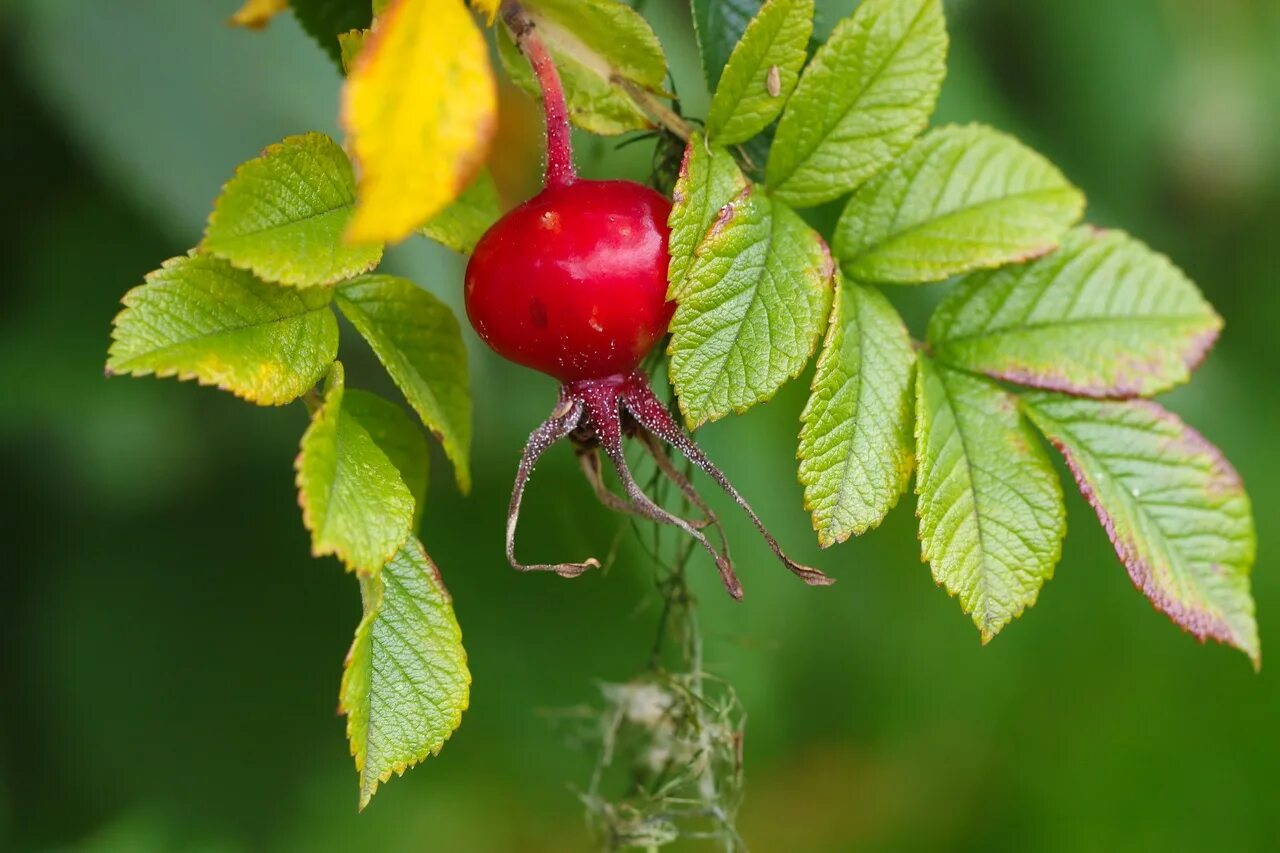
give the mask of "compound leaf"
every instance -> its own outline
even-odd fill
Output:
[[[278,405],[293,401],[315,385],[325,374],[336,357],[339,330],[329,305],[333,292],[328,288],[294,289],[264,282],[216,257],[193,255],[171,259],[123,297],[124,310],[115,318],[107,368],[108,373],[196,379],[200,384],[216,386],[259,405]]]
[[[625,84],[652,91],[661,91],[668,70],[661,44],[641,14],[618,0],[527,0],[522,4],[551,56],[561,77],[572,123],[596,134],[611,135],[653,127],[651,121],[627,93]],[[498,29],[499,56],[513,81],[537,99],[542,96],[528,63],[505,28]]]
[[[471,679],[461,635],[449,595],[436,568],[417,539],[412,537],[376,575],[361,580],[364,613],[345,663],[339,698],[339,710],[347,716],[347,734],[360,781],[359,808],[364,809],[380,785],[437,752],[457,728],[469,703]]]
[[[1256,552],[1256,538],[1249,500],[1239,477],[1218,449],[1168,411],[1149,401],[1098,401],[1036,391],[1021,399],[1028,415],[1063,454],[1081,490],[1094,509],[1134,583],[1157,609],[1202,641],[1208,637],[1243,650],[1257,666],[1260,662],[1260,648],[1249,578]]]
[[[314,132],[288,138],[265,149],[261,156],[241,165],[215,204],[200,249],[249,270],[265,280],[297,286],[327,285],[375,268],[382,255],[382,244],[348,246],[341,240],[355,203],[355,181],[350,162],[340,146],[326,135]]]
[[[779,123],[766,168],[766,181],[777,197],[796,206],[810,206],[835,199],[853,189],[891,162],[926,125],[935,105],[943,78],[948,41],[940,0],[863,0],[852,16],[840,22],[806,68]]]
[[[369,275],[354,280],[339,288],[336,300],[341,311],[370,345],[421,420],[441,442],[454,468],[459,488],[466,493],[470,489],[469,454],[471,438],[471,411],[466,354],[458,322],[451,310],[436,297],[407,280],[388,275]]]
[[[834,249],[845,273],[860,280],[900,284],[917,284],[942,280],[952,275],[1037,257],[1056,248],[1064,233],[1083,214],[1084,198],[1047,160],[1009,136],[979,125],[938,128],[917,141],[895,165],[867,183],[851,198],[837,227]]]
[[[709,140],[720,145],[730,145],[750,139],[772,122],[782,110],[798,79],[799,71],[805,60],[807,44],[812,33],[814,9],[813,0],[768,0],[748,25],[740,41],[735,47],[717,85],[707,114],[706,133]]]
[[[682,292],[686,275],[696,252],[723,208],[737,197],[747,186],[747,181],[731,155],[722,148],[707,145],[701,137],[695,136],[686,147],[679,174],[672,194],[673,204],[668,223],[670,228],[668,247],[670,256],[668,299],[677,299]]]
[[[931,317],[927,336],[939,360],[1012,382],[1081,395],[1108,397],[1156,394],[1186,380],[1217,338],[1223,322],[1187,277],[1167,259],[1122,232],[1080,228],[1071,232],[1057,251],[1031,263],[968,276],[953,289]]]
[[[670,375],[686,420],[693,427],[769,399],[783,383],[803,370],[819,338],[832,298],[833,266],[824,242],[794,211],[751,187],[727,206],[709,233],[692,265],[670,328]]]
[[[411,531],[415,499],[397,469],[360,420],[349,411],[344,400],[344,372],[340,362],[335,362],[328,381],[324,399],[304,434],[295,466],[304,526],[311,532],[313,556],[336,555],[347,567],[365,575],[376,573],[404,544]]]
[[[951,370],[920,356],[916,381],[916,442],[919,531],[923,557],[931,566],[934,579],[960,601],[963,611],[971,615],[985,643],[1034,602],[1043,583],[1052,576],[1066,528],[1061,485],[1037,436],[1020,415],[1016,398],[985,379]]]
[[[353,243],[393,242],[404,238],[442,210],[470,184],[480,168],[496,124],[496,89],[484,38],[466,6],[458,0],[397,0],[380,15],[363,46],[345,85],[342,118],[359,171],[357,207],[345,235]]]
[[[844,281],[837,288],[829,326],[812,384],[812,393],[803,412],[799,448],[799,478],[820,544],[825,548],[877,526],[906,489],[912,465],[911,400],[910,390],[915,354],[906,327],[894,308],[877,289]]]

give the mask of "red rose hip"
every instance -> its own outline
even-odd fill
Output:
[[[630,181],[579,181],[552,185],[502,218],[479,241],[466,269],[465,298],[468,317],[482,339],[501,356],[566,382],[631,372],[664,334],[676,305],[666,301],[670,202],[653,190]]]
[[[579,180],[574,171],[566,105],[558,73],[532,25],[515,4],[503,4],[503,13],[520,49],[530,61],[542,92],[548,134],[545,190],[499,219],[477,243],[464,276],[467,316],[482,339],[501,356],[561,380],[559,399],[550,417],[531,434],[520,461],[508,511],[505,554],[512,567],[524,571],[550,571],[570,578],[599,565],[598,560],[526,565],[515,557],[515,535],[523,494],[535,464],[548,447],[565,438],[572,440],[583,470],[601,501],[611,508],[677,527],[696,540],[712,556],[727,592],[739,599],[743,591],[730,562],[724,532],[712,511],[667,456],[662,444],[673,447],[720,485],[749,516],[774,553],[788,569],[810,585],[828,585],[832,578],[788,558],[747,503],[655,397],[638,365],[666,332],[676,306],[666,301],[670,202],[655,191],[633,182]],[[658,469],[704,517],[693,521],[673,514],[646,496],[632,474],[622,445],[630,436],[652,455]],[[602,481],[601,450],[617,473],[624,494],[613,494]],[[722,545],[716,547],[702,530],[709,525],[717,530]]]

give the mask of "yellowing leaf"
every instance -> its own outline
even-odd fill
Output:
[[[245,0],[242,6],[231,17],[228,22],[232,25],[252,29],[260,29],[266,26],[272,17],[288,9],[288,0]]]
[[[485,156],[496,122],[496,89],[484,39],[461,0],[397,0],[378,18],[346,83],[342,118],[360,174],[356,209],[345,236],[352,243],[401,240],[453,201],[473,179]]]

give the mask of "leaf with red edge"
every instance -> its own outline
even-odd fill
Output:
[[[1168,617],[1201,640],[1211,638],[1243,650],[1259,666],[1260,648],[1249,578],[1257,548],[1250,502],[1239,476],[1219,450],[1170,412],[1149,401],[1098,401],[1037,391],[1022,397],[1023,409],[1064,456],[1082,492],[1096,512],[1135,585]]]

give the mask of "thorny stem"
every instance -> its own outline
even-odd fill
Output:
[[[536,27],[517,0],[502,0],[501,11],[504,22],[512,34],[518,47],[529,61],[541,89],[546,126],[547,152],[545,183],[547,187],[568,185],[576,179],[567,106],[562,83],[555,65],[542,41],[536,33]]]

